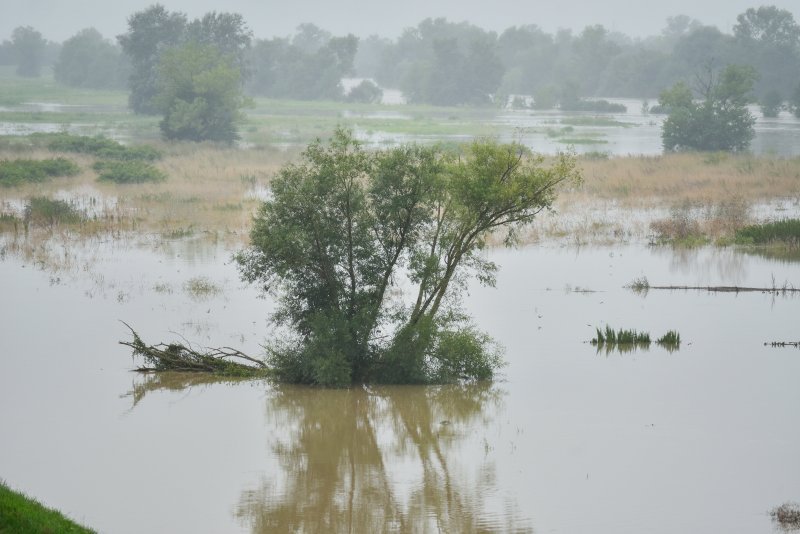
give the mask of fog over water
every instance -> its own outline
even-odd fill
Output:
[[[467,21],[490,30],[501,31],[509,26],[535,24],[550,33],[562,27],[580,31],[586,25],[601,24],[611,30],[637,37],[659,34],[668,16],[684,14],[729,33],[736,22],[736,15],[761,4],[756,0],[719,0],[707,1],[677,0],[670,2],[630,2],[626,0],[608,0],[601,2],[582,0],[540,1],[498,0],[491,2],[448,0],[408,0],[401,2],[366,0],[296,0],[288,4],[273,1],[233,0],[222,2],[215,0],[167,0],[160,2],[169,9],[186,12],[192,18],[214,10],[241,13],[258,38],[290,34],[299,23],[311,22],[336,34],[351,33],[361,36],[376,34],[393,37],[427,17],[445,17],[453,21]],[[93,26],[109,37],[125,32],[127,16],[154,3],[149,0],[81,0],[68,2],[56,0],[0,0],[0,39],[8,39],[15,26],[32,25],[50,40],[62,41],[81,29]],[[791,11],[796,19],[800,18],[800,4],[795,0],[776,0],[766,3]]]

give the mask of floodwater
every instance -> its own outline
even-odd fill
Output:
[[[271,385],[260,381],[218,381],[182,375],[142,376],[129,371],[138,364],[118,341],[129,337],[123,319],[152,342],[186,338],[199,345],[230,345],[255,355],[269,332],[266,319],[273,305],[239,282],[227,248],[192,239],[165,242],[102,240],[41,246],[36,258],[18,256],[8,235],[0,243],[0,325],[0,474],[7,482],[105,533],[159,532],[357,532],[774,533],[768,510],[784,502],[800,500],[799,349],[764,347],[766,342],[799,340],[800,296],[654,291],[642,296],[622,287],[644,275],[654,284],[800,286],[800,263],[742,254],[726,247],[675,250],[638,244],[583,248],[549,245],[488,252],[501,268],[495,289],[472,284],[464,303],[479,325],[505,346],[507,365],[495,383],[433,387],[376,387],[333,390]],[[656,338],[671,328],[679,331],[684,345],[675,353],[656,348],[625,353],[599,353],[587,342],[604,325],[648,331]],[[186,282],[201,277],[219,289],[207,294],[191,293]]]

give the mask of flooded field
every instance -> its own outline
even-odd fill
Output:
[[[551,244],[488,252],[501,268],[495,290],[472,284],[466,303],[477,323],[505,347],[507,365],[495,384],[430,387],[378,387],[332,390],[270,385],[259,381],[219,381],[181,375],[142,376],[129,371],[137,365],[117,342],[129,336],[122,319],[153,341],[185,338],[202,345],[230,345],[256,355],[269,332],[266,319],[273,305],[242,284],[229,256],[235,247],[192,238],[165,241],[97,239],[63,249],[70,262],[46,265],[15,253],[8,235],[0,245],[0,319],[5,326],[0,343],[0,473],[10,483],[102,532],[271,532],[275,531],[404,532],[775,532],[768,510],[800,496],[800,429],[795,423],[799,398],[800,350],[763,346],[767,341],[797,341],[800,297],[788,295],[653,291],[640,295],[622,287],[643,275],[653,284],[769,286],[786,282],[800,287],[800,263],[745,254],[723,247],[676,249],[640,244],[588,247]],[[625,353],[598,351],[587,341],[604,325],[648,331],[657,337],[671,328],[680,332],[684,344],[674,353],[655,347]]]

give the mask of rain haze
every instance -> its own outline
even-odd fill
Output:
[[[498,532],[572,534],[800,534],[800,330],[800,0],[587,1],[480,0],[0,0],[0,533],[61,532],[252,534],[283,532]]]
[[[160,2],[170,10],[186,12],[192,18],[210,11],[224,11],[241,13],[258,38],[290,34],[300,23],[311,22],[336,34],[351,33],[363,37],[373,34],[395,38],[404,28],[415,26],[420,20],[430,17],[444,17],[453,22],[467,21],[486,29],[500,32],[509,26],[535,24],[550,33],[562,28],[579,31],[587,25],[601,24],[610,30],[637,37],[659,34],[668,17],[683,14],[729,33],[736,21],[736,15],[759,4],[747,0],[715,1],[631,2],[627,0],[613,0],[598,2],[584,0],[540,1],[499,0],[494,2],[479,2],[412,0],[393,2],[369,0],[298,0],[287,3],[271,1],[258,2],[238,0],[223,2],[209,0]],[[125,31],[127,16],[154,3],[140,0],[123,0],[112,2],[101,0],[83,0],[71,2],[36,0],[29,1],[1,0],[0,38],[7,38],[15,27],[29,25],[38,29],[48,39],[60,42],[86,27],[94,27],[107,36],[115,36]],[[791,11],[797,19],[800,12],[797,1],[779,0],[769,4]]]

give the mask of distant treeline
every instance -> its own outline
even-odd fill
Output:
[[[498,34],[467,23],[455,23],[442,19],[426,19],[393,40],[374,35],[360,41],[354,35],[336,36],[312,24],[301,24],[293,36],[254,40],[240,14],[211,13],[192,22],[185,15],[156,5],[128,17],[130,31],[110,42],[93,29],[83,30],[60,45],[47,41],[32,27],[17,28],[10,39],[0,44],[0,64],[17,65],[19,75],[38,76],[42,65],[52,65],[57,81],[72,86],[98,88],[129,88],[136,92],[137,84],[151,84],[152,69],[142,69],[141,58],[153,65],[156,55],[188,38],[217,45],[241,69],[243,86],[250,95],[299,99],[344,99],[341,77],[357,76],[375,79],[381,86],[401,89],[409,102],[443,105],[479,105],[505,101],[505,97],[516,94],[533,95],[537,106],[545,107],[593,96],[624,97],[655,97],[678,81],[690,82],[700,72],[734,63],[753,66],[758,75],[754,94],[761,103],[796,99],[800,91],[800,28],[789,11],[770,6],[749,9],[739,15],[731,35],[682,15],[669,18],[661,34],[637,40],[595,24],[575,33],[569,30],[547,33],[534,24],[509,28]],[[147,47],[146,54],[137,54],[136,46]]]

